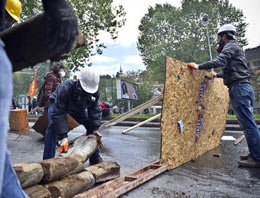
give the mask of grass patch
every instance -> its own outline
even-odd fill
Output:
[[[147,119],[152,117],[156,115],[157,114],[140,114],[142,115],[137,114],[132,116],[130,117],[132,118],[146,118]],[[118,117],[120,114],[112,114],[112,118]]]
[[[237,117],[234,115],[227,115],[227,120],[237,120]],[[260,114],[254,114],[255,121],[256,120],[260,120]]]

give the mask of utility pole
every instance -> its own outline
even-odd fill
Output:
[[[206,24],[207,36],[209,49],[210,59],[211,61],[212,59],[211,46],[210,41],[208,29],[208,19],[206,15],[203,17],[203,20]]]

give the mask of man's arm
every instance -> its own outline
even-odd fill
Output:
[[[56,98],[54,104],[53,103],[54,107],[51,117],[53,122],[53,126],[57,134],[62,138],[68,137],[67,136],[68,129],[67,112],[67,108],[68,98],[70,97],[69,90],[65,83],[63,83],[57,88],[55,92]]]
[[[78,33],[78,22],[73,10],[68,4],[65,0],[42,0],[43,5],[47,19],[47,33],[48,31],[47,40],[48,44],[51,49],[58,53],[63,51],[65,52],[69,52],[73,45],[75,38]]]
[[[228,62],[228,61],[234,54],[234,50],[232,49],[232,45],[226,45],[220,54],[214,60],[205,62],[201,64],[198,65],[198,69],[200,70],[204,70],[213,68],[222,67],[222,68],[226,66]]]
[[[55,76],[50,74],[46,76],[44,90],[45,88],[45,106],[48,106],[49,101],[49,97],[51,96],[55,80]]]

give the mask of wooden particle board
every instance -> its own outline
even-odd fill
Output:
[[[47,111],[44,111],[42,117],[41,115],[32,127],[35,131],[41,134],[45,137],[45,135],[48,125],[49,121],[48,123],[48,115]],[[80,124],[73,118],[68,114],[67,115],[67,119],[68,123],[69,131],[79,126]]]
[[[161,129],[162,133],[161,140],[161,161],[169,163],[169,169],[172,169],[216,147],[220,144],[221,138],[224,132],[229,101],[228,88],[223,84],[223,80],[219,78],[210,79],[204,76],[209,76],[209,72],[201,70],[193,70],[187,67],[187,64],[177,60],[167,57],[166,58],[166,73],[164,93],[161,123]],[[183,123],[183,130],[181,133],[181,124],[178,125],[178,121]]]

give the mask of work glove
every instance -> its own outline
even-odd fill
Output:
[[[213,71],[212,72],[211,70],[210,75],[212,79],[215,78],[217,73]]]
[[[61,145],[60,149],[59,154],[63,153],[67,153],[68,151],[69,146],[69,142],[67,138],[63,138],[61,141]]]
[[[97,136],[98,138],[98,142],[100,150],[101,148],[102,150],[104,146],[102,140],[101,141],[102,136],[99,132],[98,130],[94,130],[92,134]]]
[[[192,62],[190,63],[187,64],[189,65],[186,65],[195,70],[196,70],[200,69],[199,68],[197,64]]]
[[[47,19],[47,40],[49,47],[57,53],[64,52],[69,52],[71,49],[73,45],[75,38],[78,33],[78,22],[73,10],[68,4],[65,0],[42,0],[43,5]]]

